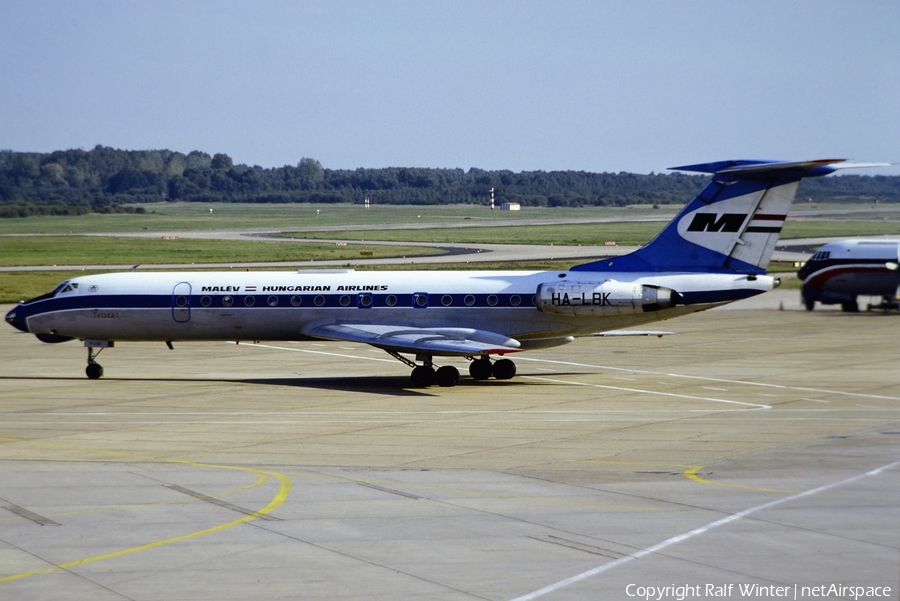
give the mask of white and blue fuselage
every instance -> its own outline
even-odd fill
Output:
[[[17,306],[6,319],[15,326],[44,338],[152,341],[205,340],[298,340],[323,337],[314,333],[323,325],[377,324],[413,328],[458,328],[496,334],[496,345],[511,346],[510,339],[520,342],[511,348],[543,346],[552,341],[659,321],[764,292],[776,285],[770,276],[684,273],[657,274],[603,273],[570,271],[372,272],[311,270],[296,272],[135,272],[85,276],[64,282],[52,293]],[[679,295],[665,302],[643,302],[643,287],[673,290]],[[555,305],[545,289],[562,284],[588,286],[591,294],[560,292]],[[474,350],[439,354],[480,354]],[[594,289],[600,296],[594,305]]]

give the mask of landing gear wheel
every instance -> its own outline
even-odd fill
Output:
[[[429,366],[418,366],[412,370],[411,377],[412,383],[414,387],[425,388],[435,384],[436,374],[433,368]]]
[[[508,359],[502,359],[495,362],[492,368],[494,377],[499,380],[507,380],[513,378],[516,373],[516,368],[515,363]]]
[[[103,373],[103,369],[101,365],[97,363],[90,363],[85,370],[86,374],[89,379],[98,379],[102,377]]]
[[[813,311],[815,306],[815,301],[811,299],[804,299],[804,305],[807,311]]]
[[[472,361],[469,366],[469,374],[475,381],[486,380],[491,377],[493,367],[489,359],[484,358]]]
[[[435,374],[435,380],[438,385],[442,387],[452,387],[458,384],[460,376],[459,372],[454,366],[443,366],[438,369]]]

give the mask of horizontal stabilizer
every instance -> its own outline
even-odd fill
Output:
[[[778,161],[734,160],[676,167],[670,168],[676,170],[737,176],[749,178],[795,177],[812,177],[826,175],[833,172],[838,168],[833,164],[842,163],[847,159],[820,159],[822,160],[788,162]]]
[[[884,167],[888,167],[895,165],[892,163],[852,163],[846,162],[834,165],[833,164],[833,168],[838,169],[848,169],[863,168]]]

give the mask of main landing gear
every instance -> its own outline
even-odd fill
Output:
[[[492,363],[489,357],[483,356],[477,359],[470,358],[469,372],[472,378],[477,381],[489,379],[492,376],[499,380],[505,380],[513,378],[516,373],[516,368],[515,363],[508,359],[501,359]]]
[[[436,384],[442,387],[452,387],[458,384],[460,377],[459,371],[453,366],[434,367],[431,355],[418,355],[416,359],[422,361],[422,365],[419,365],[396,352],[386,351],[392,356],[412,368],[411,377],[413,386],[417,388],[425,388]],[[492,376],[499,380],[511,379],[516,373],[516,366],[510,359],[502,359],[494,362],[486,355],[478,358],[472,357],[467,357],[471,362],[469,366],[469,374],[475,381],[486,380]]]
[[[459,372],[454,366],[443,366],[436,369],[429,363],[414,368],[411,374],[411,378],[412,382],[415,387],[428,387],[434,384],[437,384],[442,387],[450,387],[454,386],[458,383],[460,376]]]

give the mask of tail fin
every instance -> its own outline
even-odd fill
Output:
[[[838,169],[831,163],[840,163],[843,158],[802,162],[780,162],[743,160],[718,162],[677,167],[672,169],[714,174],[712,179],[701,191],[650,243],[634,252],[620,257],[574,266],[572,271],[630,271],[653,272],[680,271],[718,271],[760,274],[765,272],[801,178],[827,175]]]

